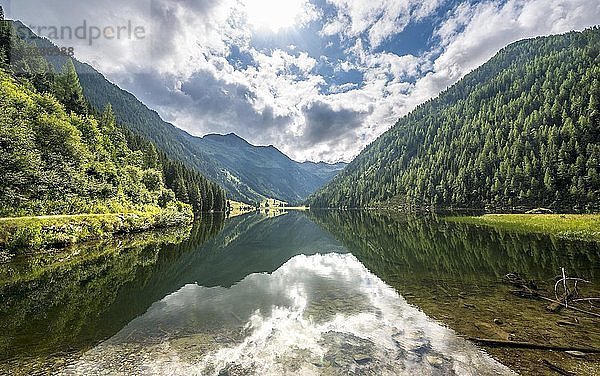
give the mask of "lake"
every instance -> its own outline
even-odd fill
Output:
[[[17,257],[0,265],[0,374],[27,374],[102,375],[106,374],[195,375],[297,374],[306,375],[499,375],[549,373],[542,360],[591,375],[600,372],[600,359],[589,356],[583,359],[559,352],[478,347],[465,338],[473,337],[600,347],[600,330],[597,320],[571,312],[547,313],[544,302],[510,295],[511,286],[503,282],[506,273],[514,273],[535,284],[541,293],[552,297],[554,278],[563,266],[569,274],[588,279],[593,283],[580,289],[582,294],[600,297],[600,243],[572,241],[536,234],[523,234],[447,222],[435,216],[409,216],[390,213],[358,211],[315,211],[308,213],[291,212],[272,215],[253,213],[226,220],[218,215],[208,215],[191,228],[136,235],[87,244],[51,254]],[[559,321],[575,323],[561,326]]]

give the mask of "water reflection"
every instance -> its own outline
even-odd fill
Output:
[[[509,292],[515,288],[502,282],[506,273],[517,273],[526,279],[535,281],[541,295],[554,296],[554,277],[563,266],[570,275],[578,275],[594,282],[581,288],[583,296],[600,296],[600,244],[596,242],[569,241],[538,234],[525,234],[485,227],[448,223],[437,217],[418,217],[382,212],[325,211],[310,213],[311,218],[328,230],[356,256],[361,263],[428,315],[439,320],[464,336],[539,343],[549,343],[561,346],[597,346],[600,342],[600,328],[595,318],[564,309],[560,314],[548,314],[542,301],[518,298]],[[577,374],[599,374],[600,363],[576,358],[560,352],[538,352],[519,349],[489,348],[490,354],[519,373],[535,375],[551,371],[540,365],[540,357]],[[576,326],[561,325],[557,322],[577,322]]]
[[[203,374],[229,375],[336,374],[411,375],[417,373],[423,375],[499,375],[512,373],[473,346],[410,305],[391,288],[370,272],[351,254],[318,254],[313,256],[297,255],[272,273],[252,274],[230,288],[187,285],[153,305],[147,313],[133,321],[115,336],[90,352],[65,370],[65,374],[102,374],[107,370],[136,374],[177,375]]]
[[[160,272],[184,251],[174,246],[183,242],[200,244],[213,236],[222,228],[223,218],[206,217],[194,227],[139,234],[98,242],[79,244],[65,251],[21,257],[0,265],[0,374],[30,374],[35,372],[48,373],[49,369],[60,365],[64,358],[90,347],[114,334],[135,317],[143,313],[151,304],[166,294],[154,290],[162,276]]]
[[[115,334],[129,322],[146,311],[152,304],[185,285],[196,282],[206,286],[230,286],[253,272],[273,272],[296,254],[313,254],[322,250],[330,252],[346,252],[343,248],[325,231],[302,215],[284,215],[273,219],[257,214],[250,214],[225,221],[220,215],[207,215],[192,228],[163,233],[146,233],[110,241],[79,245],[67,252],[19,259],[0,266],[0,296],[3,303],[0,309],[0,373],[28,374],[35,370],[46,372],[49,367],[61,367],[64,360]]]
[[[470,225],[446,222],[438,217],[417,217],[388,212],[348,211],[311,211],[310,217],[330,232],[338,239],[371,270],[381,277],[406,278],[414,279],[429,278],[467,281],[498,280],[509,272],[518,273],[531,279],[542,280],[552,279],[562,266],[572,273],[590,280],[598,280],[600,271],[600,248],[598,243],[562,240],[539,234],[523,234],[489,228],[480,228]]]
[[[256,212],[228,220],[219,235],[194,250],[185,254],[172,266],[170,274],[178,276],[177,288],[192,283],[208,287],[217,286],[228,287],[241,280],[249,274],[261,272],[273,272],[294,256],[302,254],[310,255],[321,252],[331,252],[344,253],[348,251],[325,230],[301,213],[292,212],[275,217],[268,217]]]
[[[251,373],[390,374],[428,374],[508,372],[474,347],[431,319],[436,317],[464,334],[507,337],[509,329],[492,324],[495,317],[507,307],[505,291],[498,291],[497,282],[505,273],[516,272],[531,279],[550,280],[560,266],[587,279],[598,280],[600,263],[599,244],[558,240],[539,235],[526,235],[447,223],[437,218],[416,218],[382,213],[329,211],[304,213],[292,212],[272,217],[254,213],[226,220],[211,215],[183,234],[143,235],[81,246],[66,254],[17,260],[0,266],[0,296],[4,304],[0,309],[0,374],[47,373],[49,368],[87,375],[106,372],[202,374],[206,373],[243,374]],[[547,333],[547,322],[529,323],[533,331],[544,332],[544,341],[597,339],[600,335],[581,320],[581,336],[570,327],[569,333]],[[541,316],[520,306],[514,315]],[[80,360],[59,354],[64,352],[77,356],[91,348]]]

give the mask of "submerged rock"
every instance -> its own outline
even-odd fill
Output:
[[[437,356],[433,355],[427,355],[425,358],[428,364],[432,365],[430,366],[438,367],[442,365],[443,363],[443,359]]]
[[[586,357],[586,353],[579,351],[566,351],[566,353],[570,355],[575,357],[579,357],[581,358]]]
[[[369,362],[373,359],[369,356],[364,354],[355,354],[353,357],[353,358],[356,363],[361,365]]]

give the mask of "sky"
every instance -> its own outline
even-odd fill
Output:
[[[522,39],[583,29],[600,23],[600,0],[508,0],[504,1],[412,0],[152,0],[135,1],[111,0],[0,0],[8,18],[20,20],[42,36],[50,38],[60,47],[73,48],[76,58],[92,65],[110,80],[133,94],[169,122],[195,136],[234,133],[257,145],[273,145],[294,159],[300,161],[348,162],[370,143],[418,105],[428,100],[492,57],[507,44]]]

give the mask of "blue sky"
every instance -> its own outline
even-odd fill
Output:
[[[102,37],[92,41],[46,35],[61,46],[74,47],[78,58],[91,64],[124,89],[130,91],[150,107],[158,111],[164,119],[197,136],[213,133],[235,133],[258,145],[274,145],[294,159],[333,162],[351,160],[368,144],[416,106],[434,96],[486,61],[507,44],[520,39],[583,29],[600,21],[600,0],[508,0],[504,1],[418,0],[150,0],[124,2],[117,0],[74,2],[67,0],[11,0],[1,0],[10,18],[22,20],[26,25],[77,26],[83,23],[100,28],[129,24],[144,27],[144,39]]]

